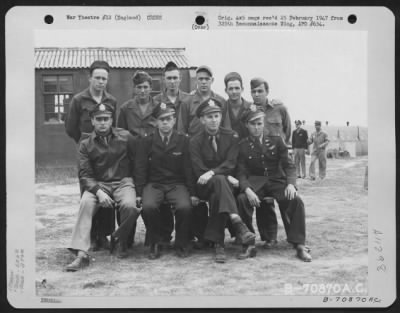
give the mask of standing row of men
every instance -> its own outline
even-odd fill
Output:
[[[215,245],[215,262],[225,262],[224,243],[225,227],[231,225],[231,232],[242,244],[243,250],[239,258],[254,257],[256,253],[254,229],[252,223],[253,211],[256,207],[257,224],[261,237],[269,248],[276,243],[277,222],[272,199],[277,200],[289,242],[296,248],[297,256],[304,261],[310,261],[311,257],[305,243],[305,221],[304,204],[297,194],[295,168],[288,154],[287,143],[290,137],[290,117],[282,103],[271,103],[268,99],[269,86],[265,80],[258,78],[251,80],[251,92],[254,102],[253,106],[241,97],[243,90],[243,81],[238,73],[229,73],[225,78],[226,93],[230,96],[227,101],[212,91],[213,73],[209,67],[201,66],[196,70],[197,90],[190,95],[179,90],[180,74],[178,67],[171,61],[164,68],[165,92],[153,98],[151,96],[152,79],[146,72],[137,71],[132,78],[136,97],[121,105],[119,116],[116,120],[116,100],[105,91],[110,67],[103,61],[95,61],[90,67],[89,88],[73,97],[66,123],[66,131],[79,145],[79,176],[82,196],[78,218],[73,234],[70,248],[78,257],[66,267],[68,271],[75,271],[89,263],[88,251],[93,239],[90,235],[93,217],[100,207],[109,211],[118,210],[119,228],[111,233],[110,251],[117,247],[119,257],[126,257],[137,216],[142,215],[146,228],[146,244],[150,245],[149,259],[155,259],[161,256],[162,241],[169,240],[173,227],[172,208],[176,221],[175,246],[178,256],[187,257],[190,240],[195,236],[200,246],[208,241]],[[205,203],[199,200],[208,201],[209,209]]]

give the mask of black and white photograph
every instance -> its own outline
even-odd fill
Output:
[[[7,124],[7,150],[8,226],[7,245],[9,301],[16,307],[290,307],[385,307],[395,300],[395,198],[394,101],[394,18],[386,8],[173,7],[64,7],[44,9],[21,7],[7,15],[10,34],[7,39],[7,89],[16,96],[7,106],[7,121],[21,114],[27,122],[19,131]],[[30,29],[13,30],[15,19],[29,12]],[[8,176],[10,166],[17,163],[21,166],[14,177]],[[26,52],[15,51],[25,35]],[[23,73],[26,90],[14,81]],[[389,31],[391,35],[382,40],[381,34]]]

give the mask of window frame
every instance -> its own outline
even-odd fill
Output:
[[[64,73],[57,72],[53,73],[45,73],[41,75],[42,94],[43,104],[43,112],[44,124],[64,124],[68,108],[64,103],[65,99],[64,97],[63,103],[60,103],[60,95],[68,96],[68,100],[72,99],[74,92],[74,77],[73,73]],[[56,91],[54,92],[45,91],[45,77],[56,77]],[[57,112],[49,112],[46,108],[48,104],[45,100],[45,96],[57,96],[58,100],[58,104],[52,104],[55,109],[57,106]],[[60,89],[60,77],[66,77],[71,80],[71,91],[61,92]],[[46,114],[57,114],[58,120],[54,121],[46,120]],[[63,108],[63,112],[59,112],[61,107]]]

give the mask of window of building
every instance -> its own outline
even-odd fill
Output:
[[[44,104],[45,122],[50,123],[63,123],[65,119],[65,115],[68,110],[68,106],[72,96],[73,92],[73,79],[72,75],[44,75],[43,78],[43,88]]]
[[[152,89],[151,96],[154,96],[160,93],[161,91],[161,78],[160,76],[156,77],[152,75]]]

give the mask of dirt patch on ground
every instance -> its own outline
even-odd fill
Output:
[[[293,294],[304,294],[303,285],[308,284],[361,284],[367,288],[368,253],[367,249],[368,193],[363,189],[366,157],[346,160],[334,159],[328,161],[327,178],[322,181],[298,180],[298,188],[306,206],[307,220],[307,243],[312,249],[313,263],[303,263],[295,257],[295,252],[287,242],[281,220],[279,225],[278,246],[272,250],[264,250],[258,237],[258,254],[256,258],[240,261],[234,257],[240,248],[231,243],[227,232],[226,247],[228,259],[227,264],[217,264],[213,262],[213,250],[196,251],[187,259],[178,259],[172,250],[165,251],[159,260],[151,261],[147,260],[147,248],[143,246],[145,230],[142,220],[139,218],[134,248],[129,251],[130,255],[127,259],[121,260],[104,251],[93,253],[91,267],[76,273],[63,272],[64,266],[74,259],[66,248],[69,243],[79,204],[79,189],[77,181],[71,184],[57,185],[48,183],[36,184],[36,272],[37,282],[37,294],[43,296],[146,296],[187,295],[193,296],[208,295],[285,295],[288,285],[294,287]]]

